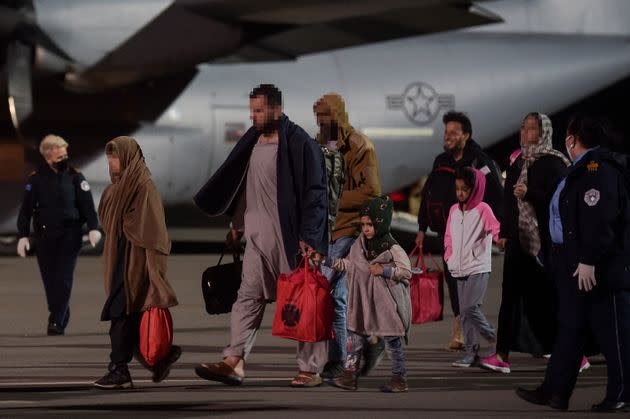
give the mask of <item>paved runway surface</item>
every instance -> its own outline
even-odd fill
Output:
[[[513,391],[518,385],[535,386],[540,382],[547,361],[516,353],[512,359],[513,374],[504,375],[473,368],[461,370],[449,365],[459,355],[443,351],[450,329],[450,309],[446,321],[414,326],[406,349],[410,391],[405,394],[382,394],[377,388],[389,379],[389,360],[385,359],[372,375],[361,380],[358,392],[348,392],[326,385],[313,389],[293,389],[288,386],[290,378],[297,372],[294,343],[271,336],[270,327],[275,305],[269,306],[255,346],[247,365],[247,379],[242,387],[228,387],[197,378],[193,370],[196,363],[217,361],[228,338],[229,315],[207,316],[200,293],[200,275],[204,268],[217,262],[217,255],[171,256],[169,263],[169,277],[179,297],[180,305],[172,310],[175,324],[175,342],[183,347],[183,354],[167,380],[159,384],[152,383],[148,372],[134,362],[130,366],[136,389],[121,391],[106,391],[93,388],[90,384],[105,373],[109,352],[108,323],[100,322],[99,317],[104,298],[100,258],[84,256],[79,259],[71,305],[72,317],[64,337],[46,337],[45,330],[47,315],[43,290],[35,259],[0,258],[0,417],[45,417],[49,418],[86,417],[188,418],[213,416],[222,417],[362,417],[568,417],[595,417],[588,410],[592,403],[599,402],[604,394],[606,368],[601,358],[595,358],[593,367],[581,375],[568,414],[559,413],[547,408],[529,405],[516,397]],[[487,294],[485,310],[495,327],[500,299],[501,257],[494,259],[495,271]]]

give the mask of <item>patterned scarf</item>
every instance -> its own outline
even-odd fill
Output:
[[[371,239],[365,239],[366,247],[366,259],[373,260],[385,251],[389,250],[394,245],[398,244],[390,232],[390,228],[393,212],[393,202],[386,196],[372,199],[361,211],[361,216],[368,216],[371,220],[374,226],[375,232],[375,236]]]
[[[526,145],[522,146],[522,156],[524,163],[519,177],[517,183],[528,185],[528,169],[540,158],[547,155],[558,157],[568,166],[570,163],[566,157],[560,152],[554,149],[552,143],[552,123],[547,115],[539,113],[534,113],[526,116],[522,123],[529,117],[533,115],[537,117],[542,129],[542,134],[537,144]],[[542,264],[539,254],[541,249],[541,242],[535,208],[529,201],[522,199],[518,199],[517,202],[519,213],[518,225],[519,229],[519,239],[522,249],[529,254],[537,258],[538,262]]]

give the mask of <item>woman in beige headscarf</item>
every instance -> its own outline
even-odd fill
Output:
[[[107,187],[103,193],[98,211],[106,235],[103,257],[105,290],[108,297],[102,312],[101,321],[111,320],[110,335],[112,348],[108,374],[94,383],[96,387],[110,389],[133,387],[132,381],[127,367],[137,346],[139,325],[142,311],[152,307],[170,307],[177,304],[176,296],[166,277],[167,259],[170,249],[162,202],[145,162],[142,151],[136,141],[129,137],[117,137],[105,145],[112,184]],[[152,367],[148,367],[139,356],[139,361],[153,372],[153,381],[158,382],[166,378],[172,365],[181,354],[181,348],[173,346],[168,356]]]

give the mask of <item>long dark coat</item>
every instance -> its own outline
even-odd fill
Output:
[[[295,270],[297,263],[296,256],[299,250],[299,240],[302,240],[322,254],[328,254],[327,223],[327,195],[325,166],[321,150],[317,144],[302,128],[290,121],[286,115],[282,115],[279,133],[277,172],[278,186],[278,205],[279,217],[285,250],[290,267]],[[252,151],[262,133],[251,127],[238,142],[224,163],[194,197],[195,204],[209,216],[229,215],[234,217],[241,197],[245,190],[247,170]]]

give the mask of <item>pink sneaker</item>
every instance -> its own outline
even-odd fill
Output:
[[[591,367],[591,365],[586,357],[584,356],[582,359],[582,360],[579,371],[581,373]]]
[[[507,374],[511,372],[510,367],[510,363],[502,361],[497,358],[496,354],[494,354],[483,358],[479,360],[480,366],[485,369],[489,369],[490,370]]]

